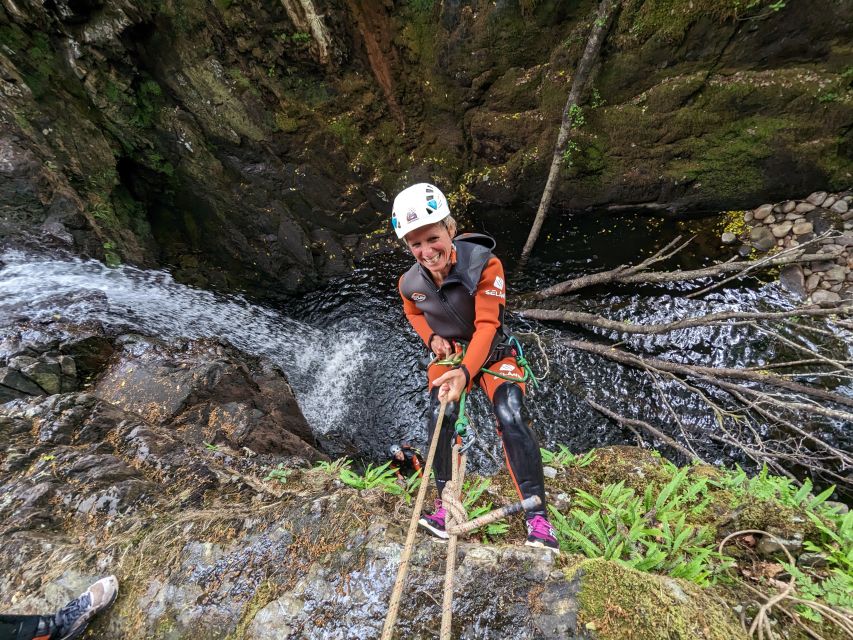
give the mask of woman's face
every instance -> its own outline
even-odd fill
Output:
[[[405,240],[410,250],[417,262],[433,274],[442,279],[449,274],[451,266],[452,240],[448,229],[440,222],[418,228],[406,234]]]

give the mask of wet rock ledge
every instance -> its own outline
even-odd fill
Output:
[[[4,401],[0,407],[0,589],[0,611],[19,612],[52,611],[105,573],[116,573],[122,585],[115,607],[95,621],[90,636],[105,640],[162,638],[277,639],[378,638],[403,546],[412,505],[379,489],[358,491],[344,485],[314,442],[282,372],[263,361],[211,341],[166,341],[134,334],[108,334],[96,325],[74,326],[58,323],[21,325],[0,337]],[[615,562],[549,553],[522,546],[525,534],[519,517],[499,544],[485,544],[475,535],[461,542],[457,567],[453,638],[622,639],[627,628],[637,640],[731,640],[745,637],[725,594],[687,581],[635,571]],[[672,469],[659,456],[630,446],[599,449],[589,466],[549,468],[547,488],[552,505],[567,513],[574,489],[598,494],[605,485],[621,482],[637,491],[667,483]],[[399,623],[399,638],[437,638],[446,546],[419,535]],[[707,507],[707,523],[720,535],[742,528],[765,528],[782,540],[804,540],[805,521],[768,502],[732,512],[729,493]],[[510,480],[505,472],[493,478],[486,496],[498,506],[515,500]],[[696,466],[691,477],[714,477],[716,469]]]
[[[721,240],[727,244],[742,243],[740,251],[742,255],[771,253],[803,246],[803,254],[814,256],[808,263],[785,266],[780,274],[780,281],[786,289],[803,299],[816,304],[853,300],[853,192],[828,193],[822,191],[812,193],[806,199],[764,204],[753,210],[733,213]]]

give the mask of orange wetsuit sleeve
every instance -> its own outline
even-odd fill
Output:
[[[434,334],[424,315],[413,302],[405,297],[402,292],[401,287],[403,277],[401,277],[398,283],[398,290],[402,299],[404,312],[412,327],[425,343],[428,349],[430,348],[429,341]]]
[[[473,336],[468,346],[463,363],[467,369],[472,379],[477,375],[490,353],[495,336],[501,325],[501,310],[505,305],[506,295],[503,266],[498,258],[492,257],[483,270],[475,294],[475,327]]]

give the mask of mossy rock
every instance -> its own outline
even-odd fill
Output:
[[[588,491],[598,493],[604,486],[624,481],[625,485],[632,488],[641,496],[650,483],[662,485],[670,480],[671,475],[663,464],[663,459],[648,450],[629,446],[613,446],[596,449],[594,460],[588,466],[581,468],[574,467],[567,470],[567,488],[580,487]]]
[[[734,640],[747,638],[731,611],[709,590],[703,589],[692,583],[667,577],[640,572],[618,563],[601,559],[585,560],[568,571],[574,572],[574,583],[578,585],[580,606],[578,618],[579,626],[600,640]]]

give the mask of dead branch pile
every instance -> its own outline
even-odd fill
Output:
[[[751,276],[770,268],[812,260],[808,242],[755,261],[732,260],[694,271],[654,271],[649,268],[670,258],[689,245],[679,238],[637,265],[623,265],[608,271],[585,275],[521,297],[523,318],[568,323],[593,331],[595,339],[563,339],[565,346],[641,371],[660,400],[652,420],[626,416],[604,403],[594,390],[587,391],[586,404],[634,433],[640,443],[648,437],[692,460],[701,460],[698,444],[710,440],[725,447],[735,447],[757,463],[796,480],[805,470],[848,491],[853,490],[853,455],[830,442],[829,431],[842,432],[853,427],[853,398],[849,391],[853,373],[851,366],[853,301],[770,311],[717,311],[694,317],[679,317],[657,322],[628,322],[570,308],[570,300],[558,297],[592,286],[625,284],[629,285],[703,281],[686,297],[699,297],[735,279]],[[648,353],[640,336],[659,336],[685,330],[738,325],[797,357],[740,367],[679,363]],[[669,399],[673,391],[699,400],[713,417],[715,428],[698,430]],[[531,306],[546,299],[552,309]],[[815,243],[823,241],[826,235],[813,239]]]

